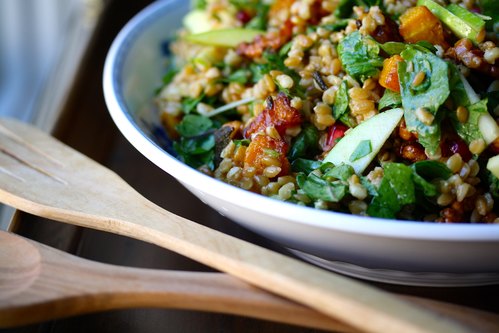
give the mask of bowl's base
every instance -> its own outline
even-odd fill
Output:
[[[344,262],[327,260],[316,256],[293,249],[289,249],[290,252],[302,259],[313,264],[329,270],[353,277],[373,281],[401,285],[431,287],[462,287],[477,286],[499,284],[499,273],[451,273],[429,272],[408,272],[383,269],[377,269],[367,268]]]

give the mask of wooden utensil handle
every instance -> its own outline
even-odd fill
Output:
[[[3,120],[1,148],[5,165],[15,177],[11,177],[0,174],[2,188],[0,194],[2,201],[17,208],[43,217],[128,236],[159,245],[282,296],[299,302],[366,332],[400,333],[445,332],[469,332],[466,328],[449,319],[445,319],[427,310],[404,301],[397,297],[370,286],[309,265],[210,229],[161,209],[140,195],[114,173],[35,128],[13,121]]]

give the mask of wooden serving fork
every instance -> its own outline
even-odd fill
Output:
[[[390,333],[455,332],[472,332],[470,328],[451,318],[404,300],[397,296],[371,286],[310,265],[208,228],[171,213],[152,203],[133,189],[116,174],[37,129],[13,120],[1,119],[0,127],[0,201],[21,210],[50,219],[136,238],[168,249],[245,281],[253,285],[312,308],[323,314],[336,319],[360,331]]]

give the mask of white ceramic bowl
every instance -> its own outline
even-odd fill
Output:
[[[202,201],[236,222],[295,251],[298,255],[319,265],[348,274],[374,280],[396,283],[419,285],[445,285],[450,286],[499,283],[499,225],[453,224],[436,224],[367,218],[314,209],[283,202],[245,191],[211,178],[184,164],[167,152],[169,142],[160,129],[159,120],[152,107],[153,94],[161,84],[161,79],[165,71],[165,42],[173,36],[188,8],[188,1],[176,1],[166,0],[155,2],[136,15],[119,33],[109,51],[105,64],[103,81],[105,98],[111,116],[122,133],[146,158],[177,179]]]

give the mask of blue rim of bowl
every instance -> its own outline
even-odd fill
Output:
[[[262,207],[267,207],[267,214],[280,218],[285,210],[287,220],[293,223],[352,233],[391,238],[415,239],[472,242],[484,242],[499,241],[499,225],[462,223],[450,224],[440,224],[416,221],[402,221],[352,215],[338,212],[319,210],[273,199],[235,187],[210,177],[192,168],[186,166],[166,151],[146,133],[134,119],[120,92],[120,73],[128,50],[136,38],[149,24],[169,11],[174,1],[168,0],[162,0],[149,5],[133,17],[122,29],[116,37],[110,48],[104,65],[103,84],[105,100],[111,116],[119,129],[129,142],[146,157],[162,169],[180,181],[194,186],[199,182],[209,184],[201,191],[222,199],[219,193],[227,193],[231,196],[239,197],[245,206]]]

